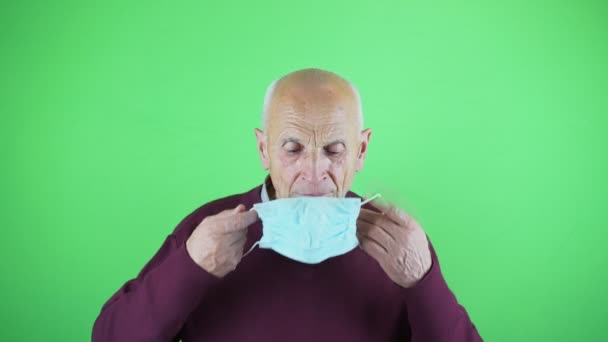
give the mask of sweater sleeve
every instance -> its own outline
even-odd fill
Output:
[[[152,341],[163,342],[180,341],[179,333],[189,314],[194,310],[205,295],[220,279],[207,272],[196,264],[187,252],[185,242],[200,220],[190,215],[180,223],[173,233],[168,236],[160,248],[135,279],[128,280],[103,306],[93,326],[92,335],[92,342],[119,341]]]
[[[439,261],[433,246],[428,238],[432,259],[432,266],[422,279],[413,287],[403,289],[412,342],[419,342],[434,341],[439,342],[446,341],[461,341],[466,342],[483,341],[463,306],[459,304],[455,296],[449,288],[441,272]]]

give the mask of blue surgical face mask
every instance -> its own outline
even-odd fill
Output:
[[[255,204],[251,210],[256,210],[263,224],[263,234],[261,239],[252,246],[245,256],[257,245],[261,248],[271,249],[280,254],[294,260],[309,264],[319,263],[329,258],[347,253],[359,245],[356,235],[356,224],[361,206],[379,196],[378,194],[363,202],[358,198],[299,197],[273,200]]]

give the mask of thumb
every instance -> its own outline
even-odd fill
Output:
[[[234,208],[230,209],[230,208],[224,210],[217,214],[218,217],[223,217],[241,212],[244,210],[244,206],[243,204],[239,204]]]

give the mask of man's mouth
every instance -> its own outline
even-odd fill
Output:
[[[333,192],[326,192],[324,193],[294,193],[295,196],[293,197],[301,197],[305,196],[310,197],[333,197]]]

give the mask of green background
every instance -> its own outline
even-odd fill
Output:
[[[136,275],[182,218],[207,201],[256,187],[265,176],[256,152],[253,128],[260,126],[264,88],[276,77],[300,68],[319,67],[337,72],[354,83],[361,92],[366,126],[373,129],[366,167],[355,179],[353,190],[363,194],[380,192],[412,213],[430,236],[438,252],[446,280],[486,341],[607,341],[605,324],[608,317],[606,205],[608,162],[608,4],[603,1],[312,1],[278,1],[208,2],[204,1],[4,2],[0,5],[1,145],[1,282],[0,341],[86,341],[103,303],[126,281]]]

